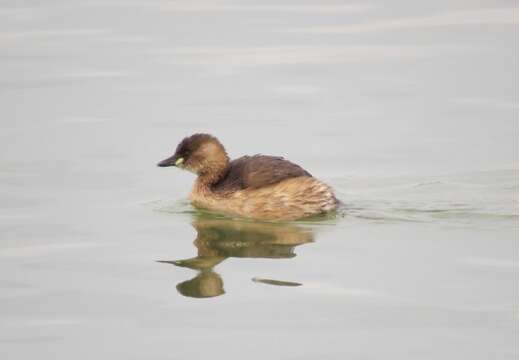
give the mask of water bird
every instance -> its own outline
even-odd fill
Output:
[[[242,217],[263,220],[294,220],[331,212],[337,209],[339,202],[330,186],[317,179],[301,167],[281,157],[263,155],[243,156],[231,161],[224,147],[218,139],[210,134],[199,133],[184,138],[178,145],[173,155],[158,163],[159,168],[173,166],[195,173],[197,178],[189,196],[192,204],[197,207],[221,212]]]

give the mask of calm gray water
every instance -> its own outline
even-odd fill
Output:
[[[0,3],[0,359],[178,359],[210,357],[220,359],[519,359],[519,123],[519,6],[512,0],[368,1],[152,1],[5,0]],[[196,211],[185,201],[194,176],[176,169],[158,169],[155,164],[173,151],[180,138],[200,130],[218,136],[233,157],[257,153],[285,156],[332,185],[346,205],[336,217],[288,224],[261,224]]]

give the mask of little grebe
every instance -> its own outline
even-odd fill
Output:
[[[301,167],[282,158],[262,155],[246,156],[230,161],[225,149],[218,139],[208,134],[195,134],[182,140],[176,149],[174,155],[160,162],[159,167],[175,166],[199,175],[190,194],[191,203],[198,207],[219,211],[249,218],[271,220],[292,220],[329,212],[337,209],[339,202],[330,187],[317,179]]]

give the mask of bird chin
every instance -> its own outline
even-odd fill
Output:
[[[181,169],[187,171],[196,175],[198,175],[198,173],[197,169],[194,169],[188,166],[184,166],[183,164],[179,166],[177,166]]]

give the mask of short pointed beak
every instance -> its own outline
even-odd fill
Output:
[[[161,161],[157,164],[157,166],[162,167],[175,166],[176,161],[177,159],[175,155],[174,155],[170,157]]]

